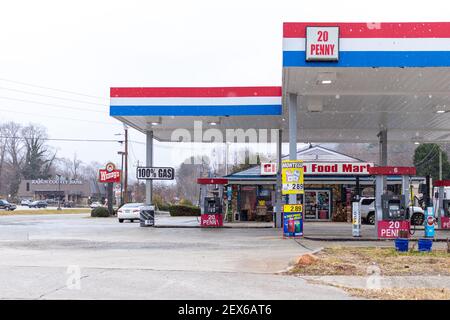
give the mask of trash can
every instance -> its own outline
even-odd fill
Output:
[[[142,206],[140,209],[140,225],[141,227],[145,227],[154,226],[155,222],[155,207],[152,205],[145,205],[147,206]]]
[[[418,248],[419,252],[431,252],[432,246],[432,239],[424,238],[422,238],[418,240]]]
[[[406,252],[408,251],[409,243],[409,239],[402,238],[398,238],[394,240],[395,244],[395,249],[400,252]]]

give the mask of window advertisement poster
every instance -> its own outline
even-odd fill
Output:
[[[286,237],[298,237],[303,236],[303,219],[302,204],[288,204],[283,206],[283,235]]]
[[[282,195],[297,194],[304,194],[304,175],[303,160],[282,160]]]

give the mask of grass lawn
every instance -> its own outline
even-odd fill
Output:
[[[21,215],[33,215],[54,214],[67,214],[86,213],[90,213],[91,209],[89,208],[65,208],[61,210],[57,210],[56,208],[54,209],[40,209],[20,210],[8,211],[4,210],[0,211],[0,216]]]
[[[368,276],[368,267],[375,265],[379,268],[382,276],[450,276],[450,254],[445,250],[436,250],[430,253],[421,253],[415,248],[405,253],[399,253],[393,248],[359,247],[329,247],[314,255],[307,254],[300,257],[295,265],[288,273],[293,275],[310,276]],[[450,292],[449,288],[393,287],[386,287],[378,289],[354,287],[350,285],[342,285],[320,279],[314,279],[309,282],[325,285],[329,285],[343,289],[351,295],[369,299],[378,299],[401,300],[405,299],[420,300],[450,300]]]
[[[423,253],[419,252],[415,249],[405,253],[396,252],[394,248],[358,247],[334,247],[325,249],[313,256],[304,256],[300,257],[296,265],[290,271],[290,273],[302,275],[342,275],[363,276],[367,276],[367,268],[372,265],[376,265],[380,268],[382,276],[430,275],[435,275],[450,276],[450,254],[444,250],[434,251],[430,253]]]

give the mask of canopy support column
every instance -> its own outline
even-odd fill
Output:
[[[297,94],[289,94],[288,97],[289,124],[289,160],[297,160]],[[289,194],[289,204],[297,204],[297,195],[293,194]]]
[[[152,167],[153,165],[153,131],[147,131],[146,134],[146,166],[148,167]],[[152,203],[152,186],[153,188],[152,180],[146,180],[145,195],[145,204],[147,205],[151,205]]]
[[[281,228],[282,226],[282,205],[281,182],[281,171],[282,163],[281,165],[282,159],[282,129],[278,129],[277,142],[277,146],[276,150],[277,154],[277,178],[275,194],[276,198],[276,210],[274,220],[274,227],[277,228]]]
[[[383,193],[387,190],[387,183],[386,176],[381,175],[376,177],[375,194],[375,228],[376,236],[378,233],[378,222],[382,220],[382,204],[381,197]],[[383,129],[378,133],[379,143],[379,166],[386,167],[387,165],[387,129]]]

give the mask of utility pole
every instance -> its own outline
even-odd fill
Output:
[[[62,210],[61,207],[61,194],[60,196],[61,187],[60,189],[61,183],[61,174],[57,174],[58,180],[58,205],[57,210]]]
[[[121,155],[121,176],[120,197],[120,205],[123,205],[124,203],[123,191],[124,187],[124,173],[123,175],[124,169],[124,158],[125,152],[123,151],[119,151],[118,154]]]
[[[128,128],[126,124],[124,124],[125,138],[125,155],[124,174],[124,184],[123,191],[124,193],[123,198],[123,202],[126,203],[128,202]]]
[[[439,149],[439,180],[442,180],[442,151],[443,150]]]

